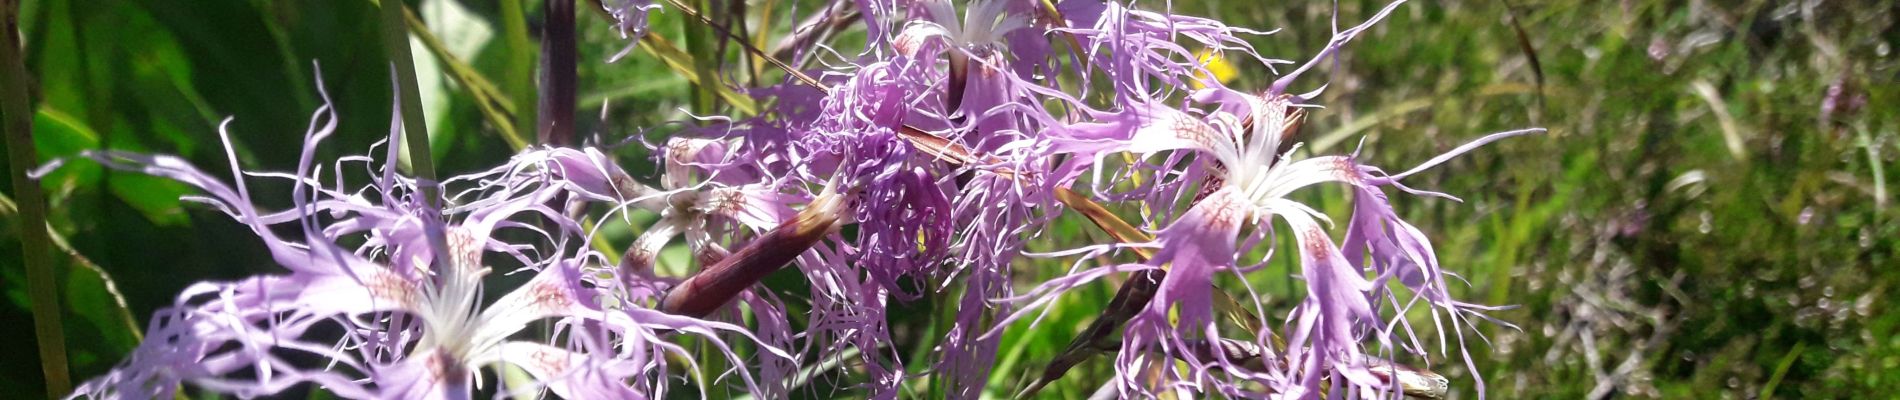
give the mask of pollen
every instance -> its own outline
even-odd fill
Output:
[[[647,271],[652,269],[657,255],[637,243],[632,246],[623,254],[621,265],[624,270],[631,271]]]
[[[721,188],[712,191],[706,200],[703,208],[706,213],[718,216],[731,216],[739,214],[747,204],[747,197],[744,192],[728,188]]]
[[[692,159],[697,155],[699,147],[685,139],[677,139],[669,142],[667,145],[666,157],[673,163],[680,164]]]

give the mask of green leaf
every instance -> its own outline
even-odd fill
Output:
[[[49,107],[40,107],[34,118],[34,143],[39,155],[45,160],[76,157],[80,151],[99,148],[99,136],[82,122],[71,116]],[[85,161],[74,161],[42,177],[42,187],[49,193],[49,197],[59,198],[76,187],[96,185],[102,174],[100,165]]]
[[[83,347],[101,347],[107,357],[101,361],[108,367],[117,361],[116,355],[128,353],[139,343],[138,332],[140,325],[130,324],[129,312],[110,288],[107,274],[95,266],[89,268],[78,265],[83,258],[77,257],[77,253],[71,253],[69,258],[64,291],[68,314],[78,317],[90,326],[88,334],[80,337],[94,337],[100,340]],[[82,362],[75,360],[74,366],[84,366]],[[68,327],[75,329],[80,328],[76,324]],[[68,336],[75,336],[69,331]]]
[[[74,160],[81,151],[100,148],[99,135],[83,122],[56,110],[43,108],[35,115],[35,147],[45,159],[61,158],[68,160],[61,168],[51,171],[41,183],[51,199],[66,198],[73,191],[83,187],[93,187],[100,183],[105,172],[102,167],[88,160]],[[187,220],[178,202],[179,197],[192,192],[186,185],[171,180],[140,174],[119,173],[109,180],[109,191],[121,200],[144,214],[148,220],[157,225],[185,224]],[[137,149],[136,142],[131,142],[119,147]]]

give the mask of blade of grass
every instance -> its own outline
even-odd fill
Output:
[[[713,21],[699,12],[694,8],[688,6],[680,0],[665,0],[670,4],[697,21],[703,26],[732,40],[741,44],[746,51],[754,56],[763,58],[771,65],[809,85],[816,87],[824,88],[826,87],[813,78],[792,67],[776,57],[770,57],[764,52],[743,37],[721,27]]]
[[[1856,128],[1856,143],[1865,150],[1873,179],[1873,193],[1876,209],[1885,209],[1888,204],[1888,197],[1884,169],[1881,162],[1882,156],[1879,151],[1879,147],[1871,138],[1865,127]]]
[[[14,0],[0,0],[0,29],[4,29],[5,42],[0,44],[0,112],[8,145],[8,155],[15,193],[19,197],[18,208],[21,217],[18,224],[26,273],[36,340],[48,397],[56,399],[71,390],[60,310],[60,304],[50,252],[50,240],[44,228],[46,222],[44,197],[38,180],[27,176],[38,161],[31,131],[33,106],[27,92],[29,81],[20,46],[19,29],[19,2]]]
[[[1804,351],[1807,343],[1805,342],[1799,342],[1787,353],[1778,361],[1776,369],[1771,377],[1764,385],[1761,392],[1761,398],[1774,398],[1773,394],[1794,363]]]
[[[409,149],[411,173],[424,180],[423,189],[425,198],[435,199],[434,190],[436,175],[429,149],[430,144],[419,92],[413,58],[408,42],[408,30],[400,0],[379,0],[383,44],[394,70],[393,80],[398,92],[399,109],[402,121],[404,142]]]
[[[1307,144],[1308,151],[1313,154],[1321,154],[1359,133],[1397,117],[1430,107],[1435,99],[1429,98],[1421,98],[1401,102],[1375,111],[1369,115],[1362,116],[1340,126],[1329,132],[1318,137]]]
[[[427,28],[427,24],[415,14],[413,9],[405,7],[404,12],[405,23],[436,59],[450,71],[450,77],[469,92],[485,119],[501,133],[502,138],[516,151],[525,148],[528,144],[518,128],[521,124],[516,122],[519,111],[523,106],[502,93],[494,84],[466,63],[448,51],[447,46]]]
[[[1730,112],[1728,104],[1722,97],[1721,92],[1706,80],[1698,79],[1690,84],[1691,91],[1705,101],[1717,120],[1727,148],[1731,156],[1738,161],[1745,161],[1747,157],[1743,127]]]
[[[300,68],[301,61],[296,54],[295,48],[288,32],[277,19],[267,17],[257,19],[269,33],[276,45],[278,56],[283,60],[284,78],[295,89],[292,98],[297,101],[299,109],[315,109],[314,101],[309,94],[309,88],[303,79],[306,75]],[[257,11],[260,16],[272,16],[270,5],[268,1],[251,1],[252,5]],[[214,121],[221,118],[209,118]]]
[[[506,71],[502,79],[505,86],[505,96],[512,99],[513,108],[508,114],[518,116],[519,110],[525,110],[536,104],[534,77],[535,60],[534,55],[535,49],[528,33],[524,5],[522,0],[502,0],[500,5],[504,39],[507,49]],[[535,122],[526,118],[515,118],[513,127],[516,134],[533,130]]]
[[[1535,80],[1537,92],[1537,109],[1540,113],[1544,111],[1546,101],[1544,91],[1546,79],[1537,52],[1521,22],[1521,15],[1516,6],[1508,0],[1501,0],[1505,7],[1509,22],[1515,33],[1518,46],[1525,56]]]
[[[684,43],[686,52],[694,62],[694,69],[690,72],[696,77],[691,96],[691,109],[695,114],[705,115],[715,112],[719,98],[715,86],[719,81],[720,54],[716,49],[718,39],[712,31],[716,23],[707,19],[704,24],[688,24],[684,26],[681,39]],[[696,15],[699,8],[710,8],[710,0],[693,0],[688,5],[675,2],[675,6],[683,10],[693,10],[688,13]]]
[[[391,63],[397,100],[396,115],[392,119],[400,118],[409,159],[410,172],[417,178],[417,185],[424,203],[439,211],[442,207],[437,178],[430,149],[430,138],[427,131],[425,114],[423,113],[414,62],[408,42],[408,29],[403,17],[405,5],[398,0],[381,0],[379,4],[383,43]],[[432,249],[438,254],[449,254],[444,232],[436,231],[427,235]]]
[[[1154,240],[1151,236],[1130,224],[1112,213],[1103,206],[1067,188],[1059,188],[1056,197],[1071,209],[1084,215],[1093,223],[1123,243],[1141,243]],[[1153,257],[1154,249],[1142,247],[1132,249],[1145,259]]]
[[[749,43],[746,38],[750,36],[746,25],[741,17],[748,14],[748,7],[745,1],[739,1],[733,0],[726,3],[725,15],[722,15],[724,26],[736,34],[734,39],[718,41],[714,52],[714,56],[722,56],[726,54],[728,45],[733,41],[737,41]],[[741,57],[740,69],[745,71],[749,82],[756,86],[759,77],[752,72],[754,57]]]
[[[754,30],[752,41],[754,47],[763,47],[772,28],[778,0],[762,0],[760,15],[757,17],[758,25]],[[754,79],[753,85],[757,84],[757,77],[762,74],[765,60],[757,55],[752,55],[750,65],[750,72]]]

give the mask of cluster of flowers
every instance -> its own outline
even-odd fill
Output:
[[[1400,5],[1393,2],[1356,27],[1335,32],[1325,49],[1259,92],[1230,88],[1209,73],[1200,52],[1219,52],[1266,67],[1293,63],[1259,56],[1246,41],[1264,32],[1102,0],[979,0],[959,9],[946,0],[856,0],[871,45],[844,65],[794,73],[777,85],[748,90],[773,106],[755,118],[714,120],[653,147],[663,168],[656,186],[635,180],[599,148],[531,148],[494,169],[432,182],[395,174],[396,122],[383,155],[336,159],[327,181],[312,154],[338,118],[327,106],[315,113],[296,172],[244,172],[232,157],[229,184],[172,157],[100,151],[83,155],[103,165],[177,179],[206,193],[188,200],[209,204],[253,229],[285,271],[236,281],[196,283],[152,319],[145,342],[118,368],[83,385],[75,397],[170,397],[180,384],[247,397],[273,394],[302,383],[356,398],[465,398],[484,385],[482,367],[525,371],[532,383],[504,393],[551,392],[565,398],[666,398],[671,384],[690,381],[777,399],[798,388],[800,368],[844,358],[872,398],[897,398],[915,361],[948,383],[953,397],[974,399],[985,391],[1004,328],[1036,321],[1053,297],[1111,275],[1131,275],[1112,309],[1071,348],[1115,353],[1115,376],[1104,392],[1139,398],[1174,391],[1241,397],[1383,396],[1444,390],[1444,379],[1402,373],[1393,361],[1401,354],[1430,356],[1404,315],[1422,302],[1438,326],[1440,356],[1452,337],[1467,363],[1463,334],[1489,308],[1454,300],[1427,236],[1393,212],[1388,193],[1450,197],[1405,187],[1400,180],[1488,142],[1536,130],[1492,134],[1394,175],[1344,154],[1297,159],[1292,137],[1316,93],[1287,94],[1297,78]],[[1292,236],[1305,293],[1274,330],[1253,290],[1231,291],[1213,285],[1217,274],[1259,274],[1273,255],[1249,261],[1250,250],[1273,247],[1282,225]],[[930,295],[955,304],[956,315],[930,358],[916,361],[892,349],[887,307]],[[1121,240],[1049,254],[1027,254],[1024,247],[1068,211],[1084,215]],[[588,245],[600,235],[587,222],[624,218],[634,209],[660,215],[616,261]],[[1287,196],[1322,182],[1347,186],[1354,206],[1342,240],[1333,240],[1328,217]],[[796,308],[756,283],[787,266],[799,269],[811,290]],[[1012,266],[1026,257],[1073,259],[1076,266],[1059,279],[1023,283]],[[253,203],[246,180],[284,181],[293,186],[290,210],[266,211]],[[655,269],[660,251],[678,235],[701,267],[684,277]],[[501,257],[529,279],[489,302],[488,257]],[[650,1],[607,1],[626,33],[643,33]],[[1136,254],[1137,263],[1082,268],[1109,253]],[[1222,307],[1241,309],[1243,330],[1219,328]],[[1125,223],[1103,205],[1145,210],[1135,224]],[[838,54],[813,42],[793,50],[801,58]],[[1051,361],[1050,379],[1076,360]],[[353,187],[344,176],[370,177]]]

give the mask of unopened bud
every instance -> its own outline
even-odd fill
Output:
[[[951,51],[949,59],[949,75],[946,90],[947,94],[945,108],[947,114],[953,114],[961,108],[966,89],[968,79],[970,59],[967,55],[957,51]]]
[[[794,217],[741,247],[675,287],[663,298],[659,306],[660,311],[683,316],[704,317],[724,306],[740,293],[768,275],[787,265],[829,233],[841,218],[844,205],[844,196],[828,191],[821,195]]]

